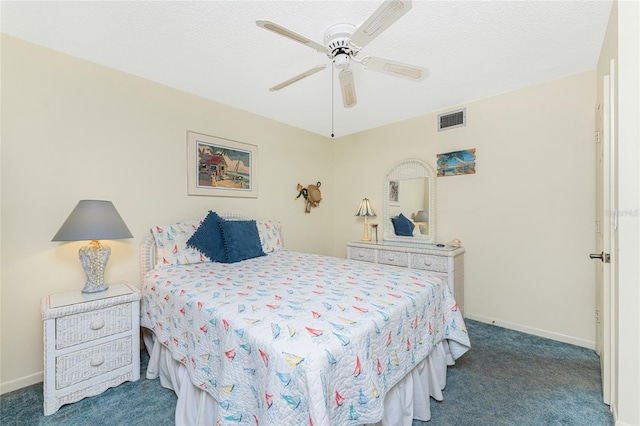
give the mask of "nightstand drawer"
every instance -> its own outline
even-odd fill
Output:
[[[430,255],[417,254],[413,254],[411,261],[411,268],[439,272],[447,272],[447,258]]]
[[[408,255],[407,253],[391,251],[379,250],[378,252],[379,254],[378,263],[382,264],[393,265],[397,266],[408,267]]]
[[[110,342],[60,356],[56,357],[56,389],[61,389],[109,372],[132,363],[132,339],[130,335]]]
[[[56,319],[56,349],[61,349],[130,330],[132,326],[131,303],[125,303],[94,311],[75,314],[62,317]]]
[[[375,250],[371,249],[363,248],[357,248],[351,247],[349,253],[350,259],[363,261],[370,262],[375,262]]]

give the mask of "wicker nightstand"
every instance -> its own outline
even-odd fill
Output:
[[[118,385],[126,381],[137,381],[140,375],[139,302],[141,296],[139,291],[125,282],[110,285],[109,289],[100,293],[84,294],[79,291],[49,295],[42,299],[41,310],[44,326],[44,415],[50,415],[56,412],[62,405],[75,402],[86,397],[98,395],[107,389]]]

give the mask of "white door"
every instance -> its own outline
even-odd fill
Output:
[[[611,405],[615,378],[613,373],[615,356],[614,352],[615,347],[612,343],[615,324],[612,318],[612,304],[615,300],[612,272],[616,271],[611,262],[616,262],[615,256],[611,256],[612,252],[611,247],[615,247],[615,235],[617,215],[615,195],[615,187],[616,183],[614,175],[615,145],[613,119],[615,115],[614,89],[614,63],[612,60],[610,74],[603,77],[603,97],[600,101],[596,114],[596,249],[596,253],[591,254],[591,258],[596,259],[596,351],[601,359],[601,370],[604,402]]]

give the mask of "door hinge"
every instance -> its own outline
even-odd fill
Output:
[[[601,142],[600,139],[600,131],[596,131],[595,134],[595,141],[596,143],[600,143]]]

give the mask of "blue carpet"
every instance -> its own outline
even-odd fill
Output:
[[[431,401],[433,419],[428,422],[414,421],[414,426],[545,426],[549,425],[606,426],[614,425],[608,406],[602,400],[598,357],[590,350],[466,319],[473,348],[448,370],[447,383],[443,402]],[[65,406],[51,416],[43,416],[42,383],[0,396],[0,424],[8,425],[173,425],[176,398],[174,392],[161,387],[158,379],[148,380],[144,378],[148,358],[143,350],[141,365],[141,380],[134,383],[128,382],[106,391],[100,395]]]

